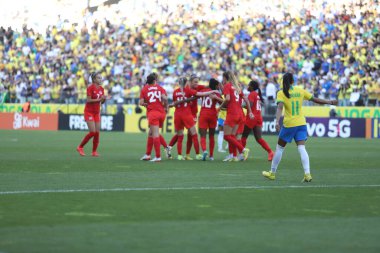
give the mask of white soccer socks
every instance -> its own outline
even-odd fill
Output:
[[[281,160],[282,156],[283,153],[285,148],[280,146],[280,145],[277,144],[275,154],[272,161],[271,168],[271,172],[276,173],[277,168]]]
[[[301,159],[302,164],[304,171],[305,174],[310,174],[310,166],[309,157],[305,147],[305,145],[298,145],[298,149]]]

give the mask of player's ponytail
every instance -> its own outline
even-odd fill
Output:
[[[180,77],[178,82],[181,89],[183,89],[185,86],[187,82],[187,78],[185,77]]]
[[[96,79],[96,77],[98,73],[96,72],[91,72],[89,78],[89,83],[94,83]]]
[[[251,90],[256,91],[257,89],[258,93],[258,94],[260,98],[261,102],[264,102],[262,95],[261,88],[260,90],[259,83],[257,81],[253,80],[251,82],[250,80],[249,86],[253,89]]]
[[[293,76],[291,73],[285,73],[283,77],[283,92],[287,98],[290,98],[289,90],[291,85],[292,85],[294,81]]]
[[[235,75],[232,71],[227,71],[223,73],[223,75],[227,81],[231,82],[235,89],[240,95],[241,92],[241,87],[239,82],[238,81],[238,80]]]

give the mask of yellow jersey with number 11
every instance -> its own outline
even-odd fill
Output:
[[[306,125],[306,120],[303,113],[302,109],[302,105],[304,100],[310,100],[313,98],[312,94],[303,89],[299,87],[295,87],[291,86],[289,92],[290,98],[287,98],[283,92],[283,90],[278,91],[277,96],[277,103],[283,102],[285,109],[285,113],[283,123],[284,127],[294,127],[304,125]]]

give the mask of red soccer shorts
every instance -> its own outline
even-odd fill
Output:
[[[237,125],[239,125],[243,120],[243,116],[240,114],[227,114],[226,121],[225,119],[224,125],[227,125],[233,128],[234,127]]]
[[[183,114],[175,114],[174,118],[174,122],[175,130],[177,131],[185,129],[183,128],[189,129],[195,125],[196,123],[196,121],[191,114],[187,114],[181,113]]]
[[[84,117],[86,122],[91,121],[96,122],[100,122],[100,113],[93,113],[85,111],[84,113]]]
[[[166,114],[161,112],[156,111],[152,111],[147,114],[148,122],[149,126],[159,126],[161,128],[163,127],[163,123],[164,123],[166,116]]]
[[[217,125],[217,117],[216,115],[202,114],[201,114],[199,118],[199,122],[198,124],[199,128],[204,129],[209,129],[213,128],[215,129]]]
[[[254,119],[247,119],[245,123],[245,125],[251,129],[252,129],[257,126],[260,127],[262,127],[263,122],[262,117],[256,117],[256,115]]]

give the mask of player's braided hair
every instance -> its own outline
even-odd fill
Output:
[[[264,101],[262,95],[261,88],[260,90],[259,83],[255,80],[251,80],[249,84],[250,88],[251,86],[254,91],[258,90],[258,94],[260,98],[260,100],[263,102]]]
[[[287,98],[290,98],[289,90],[291,85],[294,81],[293,76],[291,73],[285,73],[283,77],[283,92]]]

